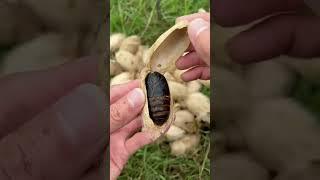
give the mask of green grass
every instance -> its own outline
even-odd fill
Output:
[[[121,32],[127,35],[136,35],[140,36],[144,45],[151,46],[160,35],[175,23],[175,19],[180,16],[198,12],[198,9],[203,8],[207,10],[209,9],[209,0],[164,0],[160,1],[160,6],[157,6],[157,0],[152,0],[148,1],[142,0],[110,0],[110,32],[113,33]],[[170,148],[168,143],[164,143],[148,145],[143,148],[133,155],[129,160],[119,179],[123,180],[130,179],[150,179],[154,180],[169,179],[210,179],[210,162],[208,156],[210,145],[209,131],[201,130],[201,140],[200,144],[193,152],[181,157],[177,157],[170,154]],[[210,97],[210,88],[204,88],[200,91]]]
[[[175,179],[184,179],[189,180],[198,179],[210,179],[210,162],[208,157],[210,146],[209,131],[202,131],[201,142],[202,146],[199,146],[195,151],[191,153],[181,157],[177,157],[170,155],[170,148],[168,144],[164,143],[150,145],[138,151],[130,160],[119,179],[121,180],[132,179],[150,179],[154,180]]]
[[[127,35],[139,35],[142,39],[143,43],[147,45],[151,45],[155,41],[157,37],[174,24],[176,18],[180,16],[188,14],[195,13],[201,8],[208,10],[209,6],[209,0],[160,0],[160,6],[157,6],[156,0],[148,0],[150,1],[142,0],[110,0],[110,7],[111,8],[110,15],[110,32],[121,32]]]
[[[207,96],[210,97],[210,88],[206,87],[207,86],[202,86],[202,87],[200,91]]]

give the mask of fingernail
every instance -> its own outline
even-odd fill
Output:
[[[143,92],[142,89],[138,88],[136,88],[130,92],[127,97],[128,99],[129,104],[132,108],[136,108],[142,106],[145,100],[145,97]]]
[[[200,18],[198,18],[190,22],[188,30],[189,32],[190,38],[193,44],[194,44],[197,38],[201,32],[209,28],[209,23]]]
[[[105,113],[105,97],[104,93],[100,89],[100,88],[92,84],[85,84],[80,86],[73,91],[69,94],[58,101],[54,106],[54,110],[58,117],[59,124],[63,130],[63,132],[76,147],[81,147],[92,146],[99,142],[107,136],[107,122]]]

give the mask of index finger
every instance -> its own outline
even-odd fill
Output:
[[[246,24],[263,17],[277,12],[290,11],[295,11],[299,8],[304,5],[304,0],[245,0],[214,0],[213,5],[213,9],[212,11],[215,22],[220,25],[225,26],[234,26]]]

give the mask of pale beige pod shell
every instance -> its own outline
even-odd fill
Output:
[[[175,63],[178,58],[182,55],[188,47],[190,43],[190,41],[187,32],[187,27],[188,23],[185,21],[181,21],[173,26],[159,37],[154,44],[150,47],[147,58],[149,59],[147,66],[148,67],[154,71],[158,71],[159,73],[163,74],[169,70],[170,68],[175,67]]]
[[[188,47],[190,43],[187,32],[188,21],[181,21],[173,26],[161,35],[156,41],[149,49],[146,58],[143,62],[147,62],[144,69],[142,69],[140,76],[141,82],[141,86],[145,94],[147,94],[145,83],[145,79],[148,73],[156,71],[163,75],[171,69],[175,67],[175,63],[178,58],[182,55]],[[144,105],[142,116],[143,120],[143,126],[142,131],[150,132],[154,140],[165,134],[173,122],[175,117],[174,112],[174,106],[172,94],[170,94],[170,114],[168,119],[163,125],[159,126],[155,125],[149,115],[148,104],[148,100],[146,95],[145,107]],[[171,90],[169,86],[170,92]]]
[[[141,43],[141,41],[140,37],[139,37],[135,35],[131,36],[130,36],[124,39],[120,46],[120,50],[128,51],[129,52],[133,54],[136,54],[138,50]]]
[[[123,70],[120,64],[119,63],[112,59],[110,59],[110,75],[113,76],[120,74]]]
[[[186,131],[179,127],[174,125],[171,125],[169,129],[166,133],[165,136],[168,142],[169,140],[170,142],[173,141],[177,140],[183,137],[184,135],[185,137]]]
[[[174,100],[179,102],[184,100],[188,93],[188,89],[186,85],[178,82],[168,80],[168,84],[171,91],[170,92]]]
[[[206,87],[208,87],[209,89],[210,85],[210,80],[199,80],[200,83]]]
[[[151,70],[147,68],[144,68],[141,73],[141,77],[143,77],[141,83],[141,88],[142,88],[145,95],[146,100],[145,101],[145,105],[143,109],[142,116],[143,122],[143,126],[142,131],[144,131],[148,132],[152,135],[152,139],[155,140],[162,136],[167,132],[175,117],[173,107],[174,103],[173,102],[173,98],[171,94],[170,95],[170,114],[168,119],[163,125],[159,126],[155,125],[149,115],[148,103],[146,86],[145,85],[145,79],[147,75],[147,74],[151,72]],[[171,91],[170,87],[169,90]]]
[[[125,35],[120,33],[114,33],[116,34],[112,34],[110,37],[110,51],[113,52],[117,51],[120,48],[121,44],[125,38]]]
[[[191,81],[187,83],[188,94],[189,93],[199,92],[201,90],[202,86],[201,82],[197,80],[193,80],[195,81]]]
[[[196,93],[189,94],[186,99],[185,104],[186,102],[186,105],[190,111],[191,112],[196,115],[196,120],[198,121],[202,121],[207,123],[210,124],[210,98],[200,92],[194,92]]]
[[[198,134],[188,134],[182,138],[171,143],[170,146],[171,150],[171,154],[177,156],[181,156],[193,150],[197,147],[200,142],[200,135]]]
[[[127,72],[123,72],[119,74],[112,78],[110,82],[110,86],[122,84],[126,83],[134,79],[134,73]]]
[[[171,81],[176,81],[175,77],[170,73],[168,72],[167,71],[164,75],[167,80],[168,82],[168,80]]]
[[[176,116],[174,123],[174,125],[188,132],[189,133],[196,133],[198,129],[196,121],[194,116],[190,111],[186,110],[180,110],[175,112]]]
[[[182,82],[184,82],[181,77],[182,74],[188,70],[182,70],[176,69],[173,73],[173,74],[177,81]]]
[[[115,54],[116,60],[119,64],[120,64],[122,68],[130,72],[134,72],[138,68],[139,64],[139,59],[137,59],[137,57],[131,53],[127,51],[121,50],[120,50]]]

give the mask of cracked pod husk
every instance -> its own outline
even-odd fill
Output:
[[[148,51],[147,59],[147,63],[145,67],[141,72],[140,76],[141,82],[141,86],[146,96],[146,102],[142,112],[143,126],[142,131],[147,131],[151,133],[154,140],[165,134],[168,129],[173,122],[175,117],[174,112],[174,103],[172,95],[166,79],[163,75],[167,72],[172,72],[175,68],[175,63],[178,58],[183,54],[188,47],[190,43],[187,33],[187,25],[188,25],[186,21],[183,21],[176,24],[160,36]],[[157,91],[163,97],[157,97],[156,99],[160,98],[160,102],[163,105],[158,106],[157,102],[154,102],[154,98],[148,98],[148,90]],[[160,120],[161,122],[156,122],[154,117],[151,117],[153,112],[155,111],[166,117]],[[151,84],[146,84],[146,79],[150,73],[152,77],[156,75],[159,81],[147,81]],[[161,88],[161,86],[163,91],[166,91],[166,94],[157,88]],[[169,105],[169,107],[164,107],[164,105]],[[152,109],[151,113],[150,112],[151,108]]]

